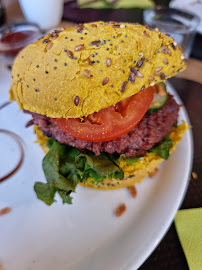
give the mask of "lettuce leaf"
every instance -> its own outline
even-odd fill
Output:
[[[168,159],[169,155],[169,151],[173,145],[173,143],[169,136],[169,135],[165,137],[161,143],[154,147],[149,150],[149,151],[154,153],[161,157],[162,158],[166,160]]]
[[[89,178],[93,179],[92,183],[96,185],[100,182],[102,182],[104,178],[113,178],[117,180],[122,180],[124,177],[124,173],[118,165],[121,160],[126,160],[129,165],[136,163],[140,157],[130,158],[126,158],[125,153],[116,158],[111,155],[106,153],[102,153],[98,156],[95,156],[94,153],[90,152],[86,154],[82,153],[75,148],[64,145],[57,142],[51,139],[46,143],[50,150],[44,158],[42,164],[47,183],[35,182],[34,189],[38,198],[43,201],[48,205],[50,205],[55,201],[54,199],[56,192],[59,194],[62,199],[63,203],[72,204],[71,192],[75,192],[78,182],[85,182]],[[150,151],[167,160],[169,156],[169,151],[173,144],[172,140],[167,135],[162,142],[149,150]]]
[[[107,154],[103,153],[97,157],[92,153],[84,154],[75,148],[64,145],[50,139],[47,143],[47,145],[50,149],[46,156],[44,158],[42,164],[47,183],[35,182],[34,189],[38,198],[43,201],[48,205],[51,205],[54,201],[54,196],[57,191],[64,203],[72,204],[72,200],[70,196],[71,192],[74,192],[79,181],[80,182],[85,182],[89,177],[93,178],[93,182],[95,185],[100,182],[105,178],[114,178],[118,180],[122,180],[124,176],[123,172],[117,164],[116,162],[111,160]]]
[[[121,154],[119,158],[115,160],[118,162],[122,161],[120,160],[125,160],[129,165],[133,165],[135,163],[139,160],[139,158],[143,157],[141,156],[130,158],[126,158],[125,154]]]

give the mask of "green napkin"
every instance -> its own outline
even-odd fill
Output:
[[[185,254],[187,261],[190,270],[202,270],[202,208],[197,208],[193,209],[189,209],[183,210],[178,211],[176,216],[174,220],[176,229],[178,234],[178,236]]]
[[[98,9],[111,8],[118,9],[123,8],[121,9],[132,8],[150,8],[154,7],[154,4],[152,0],[117,0],[115,4],[113,4],[114,0],[77,0],[77,3],[80,8],[91,8]]]

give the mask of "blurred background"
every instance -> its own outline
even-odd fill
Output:
[[[56,28],[65,27],[69,27],[78,23],[88,22],[97,20],[139,23],[148,25],[159,28],[159,30],[168,34],[174,38],[177,43],[181,46],[185,54],[186,58],[193,58],[188,62],[192,64],[192,68],[179,75],[189,79],[190,75],[192,79],[201,83],[202,79],[198,74],[199,70],[198,62],[193,60],[202,60],[202,52],[201,48],[202,44],[202,1],[198,0],[140,0],[76,0],[78,1],[63,0],[0,0],[0,54],[9,57],[15,56],[23,47],[36,40],[43,35]]]

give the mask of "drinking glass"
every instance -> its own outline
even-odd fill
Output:
[[[153,27],[157,27],[161,32],[168,34],[175,40],[175,42],[181,46],[186,58],[190,57],[191,50],[198,25],[201,19],[196,15],[192,13],[183,11],[178,9],[166,8],[156,8],[154,9],[145,9],[143,15],[144,19],[144,23]]]

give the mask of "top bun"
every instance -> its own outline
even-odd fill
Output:
[[[172,38],[154,29],[136,24],[119,23],[111,22],[107,23],[101,22],[89,23],[66,29],[56,30],[51,34],[47,35],[36,42],[31,44],[21,51],[15,60],[12,73],[12,83],[10,93],[10,100],[15,99],[21,108],[50,117],[61,118],[81,118],[108,106],[113,105],[122,100],[138,92],[143,89],[169,78],[175,75],[186,67],[181,49]]]

